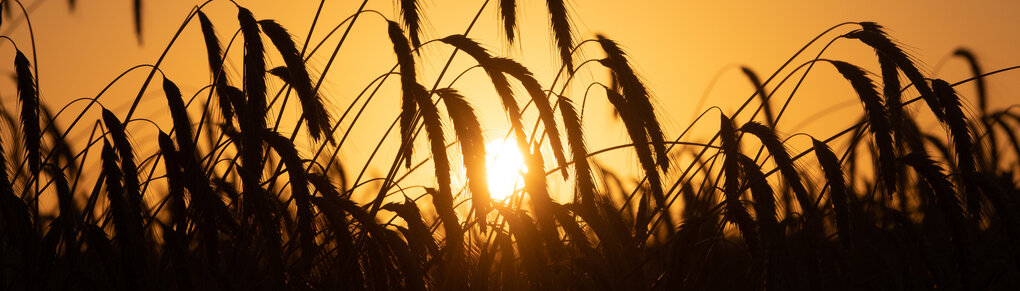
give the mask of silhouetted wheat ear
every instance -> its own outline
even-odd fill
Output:
[[[438,189],[433,198],[436,210],[443,222],[447,239],[447,249],[451,252],[458,252],[462,251],[463,236],[458,219],[456,215],[451,187],[451,177],[449,161],[446,151],[444,134],[441,120],[436,107],[432,102],[426,89],[416,82],[414,95],[417,100],[417,106],[421,108],[421,112],[432,153],[432,159],[434,163]],[[462,254],[451,254],[457,256]]]
[[[246,108],[252,121],[256,121],[256,125],[260,128],[252,130],[259,130],[265,126],[265,121],[267,108],[265,75],[266,69],[264,54],[264,46],[261,39],[259,26],[251,12],[244,7],[238,6],[238,18],[241,32],[244,38],[244,84],[243,88],[244,92],[247,97]]]
[[[233,111],[230,105],[229,95],[224,91],[228,84],[226,73],[222,68],[222,50],[213,25],[206,15],[200,9],[197,13],[199,17],[201,29],[202,31],[212,77],[218,99],[218,105],[225,121],[229,123],[233,115]]]
[[[421,45],[420,38],[421,13],[420,9],[420,5],[417,0],[399,0],[400,4],[400,13],[402,22],[407,28],[410,39],[413,46],[415,49]]]
[[[485,141],[480,124],[473,108],[461,94],[452,88],[446,88],[435,91],[443,101],[448,111],[449,116],[453,123],[454,131],[460,144],[469,188],[472,195],[471,199],[479,221],[484,221],[489,209],[489,205],[491,201],[491,194],[488,188]],[[480,223],[480,226],[484,232],[485,223]]]
[[[979,62],[972,52],[965,48],[958,48],[953,55],[964,58],[969,64],[974,81],[977,95],[979,115],[978,120],[985,130],[988,138],[988,149],[986,152],[982,146],[975,147],[975,154],[980,162],[991,164],[988,168],[993,168],[996,163],[1000,158],[998,150],[998,140],[996,132],[991,129],[992,125],[986,117],[989,115],[988,108],[988,100],[987,91],[984,73]]]
[[[183,231],[187,224],[188,219],[187,208],[185,201],[184,186],[185,183],[181,171],[179,154],[172,140],[166,133],[160,131],[158,137],[158,142],[160,151],[164,158],[164,166],[167,179],[171,224],[173,228],[179,231]]]
[[[957,164],[962,173],[967,174],[973,173],[975,170],[973,155],[974,146],[968,125],[967,118],[963,112],[961,101],[956,92],[949,83],[941,79],[934,79],[932,82],[935,93],[941,102],[941,106],[946,113],[946,118],[945,122],[949,129],[957,157]]]
[[[633,108],[635,114],[640,115],[640,118],[655,151],[657,165],[664,171],[668,171],[669,163],[664,140],[664,136],[655,113],[654,108],[649,101],[651,97],[644,85],[630,66],[625,54],[615,42],[601,35],[597,35],[598,42],[607,55],[606,59],[600,60],[600,63],[615,72],[622,88],[623,95],[626,99],[628,106]]]
[[[297,91],[302,107],[303,115],[313,139],[317,140],[326,134],[331,124],[330,116],[326,110],[320,97],[314,90],[302,56],[287,30],[272,20],[261,20],[260,24],[264,33],[268,36],[280,53],[285,62],[290,78],[285,81]],[[332,135],[327,135],[325,139],[334,143]]]
[[[773,190],[769,184],[759,166],[751,159],[744,155],[740,155],[739,160],[740,166],[747,180],[748,187],[754,200],[754,205],[758,224],[761,232],[761,236],[764,244],[771,246],[778,244],[784,239],[785,233],[783,229],[779,224],[777,219],[776,202]]]
[[[882,54],[878,54],[878,58],[881,70],[881,74],[883,86],[882,92],[885,99],[885,106],[888,112],[888,116],[892,127],[896,143],[901,144],[905,144],[913,151],[920,151],[924,148],[921,147],[920,136],[914,128],[913,121],[908,113],[903,109],[901,97],[901,85],[899,75],[896,64],[890,57]]]
[[[508,46],[513,46],[515,35],[517,28],[516,18],[517,8],[516,0],[499,0],[499,12]]]
[[[932,82],[935,94],[941,102],[941,106],[945,113],[945,122],[949,130],[956,158],[956,165],[963,177],[963,186],[960,192],[965,194],[968,211],[976,217],[980,216],[981,207],[978,186],[971,182],[976,170],[974,154],[975,148],[974,140],[971,135],[967,118],[963,111],[960,99],[956,92],[949,83],[941,79],[934,79]]]
[[[388,31],[389,37],[393,45],[393,50],[397,57],[397,61],[400,71],[402,96],[401,101],[400,126],[402,146],[405,145],[403,156],[405,167],[410,168],[413,149],[411,137],[412,135],[412,126],[417,108],[416,104],[417,98],[413,95],[418,91],[414,90],[417,85],[414,59],[407,39],[397,23],[390,21],[388,24]]]
[[[181,150],[189,159],[194,152],[194,143],[192,135],[192,131],[191,122],[189,117],[179,88],[169,79],[164,76],[163,83],[163,89],[168,103],[168,107],[174,124],[174,129],[177,142],[182,148]]]
[[[133,149],[128,139],[126,131],[122,122],[109,110],[103,109],[103,121],[107,128],[113,140],[115,148],[120,155],[120,159],[124,182],[123,186],[130,210],[147,218],[147,211],[144,206],[138,178],[138,170],[134,158]]]
[[[879,150],[879,172],[882,176],[883,184],[890,195],[896,191],[896,183],[897,179],[895,147],[892,138],[892,128],[885,107],[882,103],[876,88],[872,81],[863,70],[856,66],[845,62],[836,61],[829,62],[848,80],[860,99],[868,116],[869,129],[873,135],[876,145]]]
[[[40,168],[40,142],[41,136],[39,116],[39,98],[38,93],[32,73],[29,61],[19,49],[16,53],[14,64],[17,77],[17,83],[18,97],[21,104],[20,116],[27,158],[31,173],[38,175]]]
[[[263,147],[261,135],[266,127],[267,110],[266,89],[264,48],[259,27],[252,13],[244,7],[237,6],[239,26],[244,39],[244,58],[243,95],[231,98],[233,107],[238,114],[241,131],[241,148],[242,166],[241,171],[244,182],[244,192],[248,192],[253,196],[263,192],[260,185],[265,162],[263,158]],[[268,233],[270,229],[274,229],[269,222],[269,211],[257,199],[245,199],[253,204],[244,209],[252,209],[251,214],[261,217],[259,223],[262,227],[262,231]],[[274,237],[268,241],[270,254],[281,250],[277,247],[279,240]],[[279,281],[282,276],[281,266],[274,266],[273,274]]]
[[[735,223],[744,239],[749,251],[756,261],[763,260],[762,247],[759,238],[758,230],[756,229],[754,220],[743,206],[740,200],[741,193],[740,188],[740,167],[739,158],[742,154],[740,152],[740,146],[737,142],[734,127],[732,121],[725,115],[721,113],[719,135],[722,143],[721,147],[726,156],[723,162],[723,172],[725,176],[723,191],[725,196],[724,200],[727,217]]]
[[[762,145],[765,146],[775,159],[775,163],[785,178],[787,183],[791,188],[795,195],[804,214],[811,219],[820,219],[818,211],[814,204],[814,200],[803,185],[799,174],[792,159],[779,137],[775,134],[774,130],[756,122],[752,121],[743,125],[740,130],[754,135],[761,140]]]
[[[455,34],[439,39],[443,42],[465,52],[474,59],[484,68],[492,68],[492,65],[489,61],[492,57],[488,50],[484,48],[476,41],[460,34]]]
[[[304,170],[303,161],[293,143],[287,138],[282,136],[278,133],[268,130],[263,134],[267,145],[275,151],[281,158],[286,166],[290,181],[291,189],[291,193],[296,205],[298,221],[297,233],[302,252],[301,256],[304,268],[310,268],[312,261],[316,256],[317,248],[315,241],[316,231],[314,225],[314,212],[310,200],[311,195],[307,187],[308,183],[306,174]]]
[[[649,147],[646,132],[643,126],[643,121],[639,116],[641,113],[629,105],[623,96],[607,88],[606,89],[607,98],[620,114],[634,147],[640,163],[648,179],[651,189],[652,194],[655,198],[657,203],[665,203],[665,196],[662,191],[660,176],[658,172]]]
[[[571,150],[572,160],[574,165],[576,189],[578,196],[576,196],[574,201],[583,205],[594,205],[595,201],[595,183],[587,159],[588,153],[585,145],[582,126],[582,122],[570,99],[562,96],[558,98],[558,105],[567,135],[567,139]]]
[[[911,82],[927,103],[935,116],[942,120],[943,112],[939,111],[938,102],[924,76],[917,67],[912,57],[908,55],[898,46],[889,37],[882,28],[882,26],[872,22],[861,22],[862,30],[855,30],[845,35],[847,38],[856,39],[873,48],[880,57],[884,56],[889,58],[904,74]]]
[[[742,65],[741,69],[755,88],[755,96],[758,96],[761,102],[762,109],[765,115],[766,123],[770,129],[774,127],[775,117],[772,110],[771,105],[768,99],[769,94],[756,73],[748,67]]]
[[[883,94],[886,103],[889,108],[890,112],[895,111],[902,114],[901,85],[899,75],[895,62],[891,57],[880,54],[878,56],[880,66],[883,85]]]
[[[562,63],[566,66],[568,73],[573,74],[574,70],[571,53],[573,46],[573,41],[569,18],[564,0],[546,0],[554,38],[559,51]]]
[[[821,166],[830,190],[830,199],[833,209],[836,214],[836,224],[841,240],[845,246],[851,246],[854,239],[854,228],[850,210],[848,203],[850,194],[845,183],[842,167],[837,157],[825,143],[812,138],[813,148],[818,161]]]
[[[542,88],[541,84],[537,81],[529,70],[521,64],[508,58],[494,58],[490,61],[496,69],[512,76],[520,81],[525,89],[531,97],[539,112],[539,117],[542,121],[552,149],[553,155],[559,165],[565,166],[566,159],[563,153],[563,148],[558,128],[555,121],[555,115],[545,92]],[[565,180],[568,175],[565,167],[560,169]]]

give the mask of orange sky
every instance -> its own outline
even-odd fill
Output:
[[[979,6],[963,6],[960,1],[819,1],[644,1],[574,0],[568,8],[579,40],[603,33],[622,44],[657,99],[658,111],[670,139],[680,132],[698,108],[694,107],[714,77],[718,77],[706,105],[717,105],[729,112],[753,91],[737,66],[747,65],[766,77],[806,42],[830,26],[845,21],[874,21],[885,26],[928,70],[951,81],[969,77],[966,65],[958,59],[945,60],[958,46],[972,48],[987,71],[1020,64],[1020,18],[1014,17],[1020,9],[1013,1],[981,1]],[[130,1],[78,1],[77,11],[69,12],[66,0],[27,0],[27,6],[43,1],[32,14],[39,54],[40,82],[43,102],[57,108],[75,98],[92,97],[123,70],[134,65],[154,62],[192,6],[199,1],[144,1],[144,42],[140,47],[133,35]],[[360,19],[328,75],[323,93],[336,117],[363,87],[395,64],[383,21],[374,15]],[[849,125],[861,111],[849,86],[830,67],[819,66],[808,78],[789,109],[791,116],[780,125],[780,131],[789,134],[804,131],[823,138]],[[552,47],[544,0],[519,0],[520,45],[507,49],[499,36],[495,2],[489,4],[471,35],[497,54],[513,57],[528,66],[547,87],[559,65]],[[189,97],[210,79],[197,21],[185,30],[162,68]],[[352,139],[370,141],[344,147],[350,166],[359,168],[382,134],[379,125],[388,125],[396,115],[398,86],[391,80],[355,127]],[[483,1],[473,0],[425,0],[426,40],[463,32]],[[261,19],[275,19],[303,41],[319,1],[238,1]],[[476,105],[491,139],[506,133],[506,120],[484,76],[477,70],[455,85]],[[594,92],[586,110],[586,129],[590,151],[618,144],[627,137],[622,127],[611,120],[603,94]],[[877,72],[872,50],[854,41],[840,40],[822,57],[848,61]],[[123,116],[145,76],[140,70],[115,85],[102,102]],[[1020,74],[1014,71],[988,80],[993,109],[1016,103],[1020,86],[1012,85]],[[327,30],[355,11],[360,1],[328,1],[312,40],[321,40]],[[205,9],[225,44],[236,27],[236,11],[228,1],[215,1]],[[451,50],[440,44],[430,44],[419,59],[423,83],[431,85]],[[169,123],[159,86],[153,86],[135,117],[153,118],[168,131]],[[589,66],[579,74],[567,95],[580,103],[587,83],[605,80],[606,71],[599,66]],[[149,143],[149,152],[155,152],[155,128],[141,123],[130,129],[141,147]],[[23,25],[10,34],[11,18],[5,18],[1,31],[16,40],[23,49],[29,48],[27,31]],[[832,113],[832,117],[796,128],[806,117],[837,104],[853,105]],[[5,79],[0,85],[0,94],[7,109],[16,106],[14,83]],[[336,37],[311,59],[313,77],[324,66]],[[367,7],[395,19],[397,14],[391,0],[374,0]],[[228,61],[236,81],[240,66],[240,50],[233,50]],[[583,50],[585,58],[602,58],[602,52],[591,43]],[[454,63],[453,70],[457,74],[474,63],[465,57]],[[0,58],[14,59],[10,44],[0,45]],[[389,165],[393,154],[380,155],[379,165]],[[970,85],[958,88],[965,97],[973,97]],[[271,64],[283,65],[271,51]],[[13,75],[13,66],[4,66],[4,73]],[[716,130],[713,118],[704,129]],[[636,162],[618,168],[637,169]],[[808,51],[813,57],[820,45]],[[83,127],[78,137],[88,136]]]

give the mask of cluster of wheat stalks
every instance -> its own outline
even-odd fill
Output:
[[[990,111],[985,104],[984,76],[1013,69],[983,73],[969,51],[956,52],[971,63],[975,77],[956,84],[928,78],[875,22],[845,23],[829,28],[801,49],[763,82],[749,69],[744,69],[758,90],[734,113],[710,108],[674,140],[666,140],[644,85],[617,44],[604,36],[575,44],[564,0],[547,0],[553,34],[563,66],[548,88],[513,59],[494,56],[464,34],[420,42],[421,20],[418,1],[401,0],[401,23],[387,22],[397,65],[370,85],[342,113],[325,111],[319,87],[348,33],[366,12],[363,5],[338,27],[347,26],[318,79],[309,74],[305,59],[319,47],[298,46],[285,29],[270,19],[258,21],[250,11],[237,5],[244,66],[239,78],[229,78],[224,69],[225,52],[210,19],[196,6],[181,26],[200,25],[207,49],[211,81],[188,102],[168,75],[161,80],[172,122],[171,132],[159,132],[157,155],[136,158],[125,127],[163,59],[139,68],[151,71],[128,112],[119,114],[103,109],[87,140],[66,140],[70,131],[90,128],[79,122],[87,111],[99,109],[102,95],[77,101],[88,104],[64,130],[53,122],[60,115],[75,115],[62,109],[54,115],[40,100],[31,63],[20,49],[14,57],[20,112],[1,111],[10,134],[0,155],[0,290],[210,290],[510,289],[711,290],[1006,289],[1020,287],[1020,198],[1014,172],[1020,148],[1015,132],[1020,116],[1007,110]],[[474,59],[493,84],[527,167],[522,188],[506,204],[491,202],[486,177],[485,140],[470,101],[455,89],[421,84],[416,74],[417,48],[438,41]],[[787,107],[774,114],[769,105],[776,89],[817,66],[830,66],[856,91],[865,112],[859,123],[832,137],[811,137],[813,149],[791,154],[774,128]],[[617,112],[632,143],[618,146],[634,150],[643,175],[634,189],[626,189],[626,179],[600,166],[586,148],[578,106],[554,86],[567,87],[579,67],[597,62],[611,72],[604,96]],[[375,97],[400,99],[400,115],[390,128],[398,130],[401,147],[384,177],[349,182],[337,155],[364,106]],[[814,57],[789,72],[788,66],[813,44],[825,38],[855,40],[874,49],[882,70],[876,77],[851,63]],[[428,170],[426,160],[433,166],[436,186],[398,189],[397,184],[410,172]],[[979,111],[968,115],[953,86],[977,81]],[[302,114],[288,138],[277,131],[293,91]],[[498,7],[508,44],[514,42],[516,1],[501,0]],[[558,178],[573,182],[570,204],[553,201],[548,183]],[[945,130],[918,128],[911,108],[933,112]],[[575,50],[583,45],[600,47],[606,56],[574,66]],[[682,141],[694,125],[719,128],[708,142]],[[399,79],[401,96],[376,96],[374,92],[391,76]],[[300,127],[318,142],[314,152],[302,152],[294,145]],[[428,144],[430,158],[413,163],[414,143]],[[530,107],[539,114],[530,135],[521,112]],[[286,66],[266,68],[266,56],[274,50]],[[847,135],[844,153],[833,152],[827,144]],[[39,200],[56,194],[57,209],[40,209]],[[465,174],[454,173],[450,163],[454,155],[461,155]],[[373,191],[374,200],[352,201],[354,192]],[[468,186],[456,192],[452,176],[464,175]],[[279,92],[267,92],[267,81],[285,84]],[[101,165],[84,164],[89,155],[100,155]],[[82,173],[88,167],[103,169],[95,178]],[[511,83],[520,84],[525,94],[516,97]],[[817,173],[800,170],[797,165],[822,168]],[[679,163],[679,155],[691,155],[693,163]],[[374,181],[383,186],[369,191],[363,186]]]

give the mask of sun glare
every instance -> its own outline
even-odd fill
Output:
[[[491,197],[495,201],[503,201],[514,192],[515,189],[522,186],[521,174],[527,169],[523,158],[516,146],[516,141],[512,138],[489,141],[486,145],[487,175]]]

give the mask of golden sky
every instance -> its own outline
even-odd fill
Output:
[[[958,58],[947,59],[957,47],[971,48],[987,71],[1020,64],[1020,5],[1012,1],[655,1],[574,0],[568,8],[578,40],[588,39],[600,32],[621,43],[656,98],[657,109],[669,139],[676,136],[690,122],[693,113],[715,104],[730,112],[754,90],[740,72],[739,65],[749,66],[765,78],[812,37],[833,25],[847,21],[874,21],[883,25],[932,74],[953,81],[969,77],[968,67]],[[41,100],[55,109],[76,98],[93,97],[117,75],[133,65],[155,62],[192,6],[200,1],[144,1],[144,41],[140,46],[133,34],[130,1],[79,1],[73,13],[63,0],[26,0],[26,7],[38,6],[31,14],[38,51]],[[395,62],[383,21],[376,15],[360,18],[328,75],[322,94],[337,117],[370,80],[390,69]],[[851,124],[861,110],[851,89],[830,66],[818,66],[809,76],[789,109],[789,118],[780,123],[780,131],[789,134],[805,131],[822,139]],[[511,57],[528,66],[545,86],[551,83],[559,62],[553,49],[544,0],[519,0],[520,43],[508,49],[502,40],[494,1],[488,5],[470,35],[496,54]],[[210,79],[197,21],[187,27],[163,64],[163,70],[179,85],[187,98]],[[381,89],[378,101],[369,106],[350,138],[369,142],[353,143],[343,149],[351,164],[360,167],[385,128],[398,113],[398,86],[394,79]],[[483,1],[475,0],[423,0],[426,23],[424,41],[463,32]],[[319,1],[237,0],[259,19],[275,19],[294,34],[300,45],[304,39]],[[484,74],[476,70],[454,85],[472,101],[483,117],[489,139],[503,136],[508,125]],[[602,93],[593,93],[584,112],[590,151],[619,144],[627,138],[622,126],[613,121]],[[123,116],[148,71],[141,70],[127,76],[110,90],[101,102]],[[822,57],[847,61],[877,72],[872,50],[859,43],[845,39],[836,42]],[[361,1],[328,1],[312,38],[316,42],[343,19],[355,11]],[[990,78],[991,109],[1016,103],[1020,86],[1012,85],[1020,74],[1013,72]],[[236,9],[227,1],[215,1],[204,9],[214,24],[224,45],[236,28]],[[431,85],[451,50],[441,44],[429,44],[418,59],[423,83]],[[169,122],[160,86],[153,86],[135,117],[151,118],[168,129]],[[593,81],[606,82],[606,70],[596,64],[582,69],[566,94],[580,104],[586,85]],[[147,143],[154,152],[155,129],[141,122],[130,129],[141,148]],[[1,31],[15,39],[23,50],[30,46],[24,24],[10,32],[15,19],[5,17]],[[335,35],[310,61],[313,77],[323,68],[337,39]],[[391,0],[372,0],[365,6],[395,20],[398,14]],[[0,94],[7,109],[16,106],[14,83],[5,79],[0,85]],[[824,119],[799,126],[809,116],[840,103],[845,105]],[[233,49],[227,61],[234,80],[240,75],[240,49]],[[603,56],[597,46],[589,43],[574,63]],[[452,66],[454,75],[474,64],[465,55]],[[813,57],[824,42],[850,30],[849,26],[834,33],[806,52]],[[0,52],[12,64],[13,54],[10,44],[3,43]],[[713,80],[717,78],[703,107],[695,107]],[[974,97],[971,85],[957,88],[966,97]],[[284,64],[273,51],[269,53],[272,66]],[[393,155],[383,154],[378,163],[388,166]],[[705,130],[715,130],[715,119],[711,119]],[[13,75],[13,66],[3,66],[4,73]],[[636,161],[622,168],[637,169]],[[803,55],[795,65],[809,58]]]

